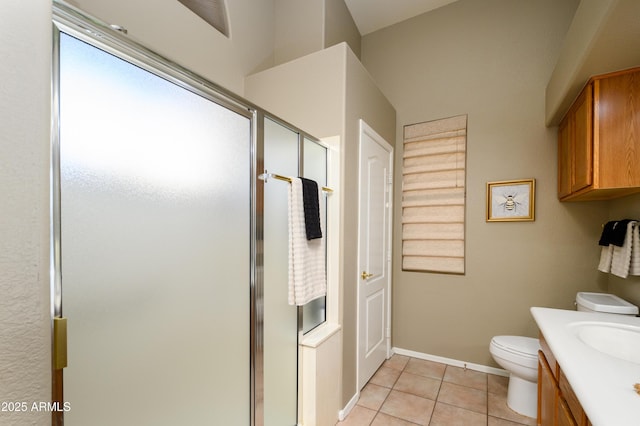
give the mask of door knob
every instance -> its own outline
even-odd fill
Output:
[[[361,274],[362,281],[363,280],[365,280],[373,276],[373,274],[372,273],[368,273],[365,271],[364,270]]]

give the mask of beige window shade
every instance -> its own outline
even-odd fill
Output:
[[[467,115],[462,115],[445,119],[409,125],[404,128],[403,182],[402,193],[402,219],[403,269],[463,274],[465,270],[465,176]]]

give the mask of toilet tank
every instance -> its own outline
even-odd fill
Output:
[[[576,296],[576,305],[578,311],[582,311],[608,313],[634,316],[638,315],[638,307],[615,295],[603,293],[578,292]]]

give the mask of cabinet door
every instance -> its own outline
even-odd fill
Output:
[[[558,398],[558,387],[555,378],[543,353],[539,351],[538,386],[538,415],[537,424],[540,426],[554,426],[555,424],[556,409],[555,405]]]
[[[578,426],[572,414],[566,401],[558,394],[557,405],[557,426]]]
[[[640,186],[640,122],[640,72],[618,74],[595,82],[597,90],[594,95],[596,112],[598,147],[599,171],[599,186],[609,188],[631,188]]]
[[[571,194],[572,188],[572,160],[571,137],[573,119],[572,121],[569,116],[560,123],[558,133],[558,198],[561,199]]]
[[[585,426],[588,424],[588,420],[584,411],[579,401],[562,370],[560,370],[559,373],[558,384],[560,392],[577,424],[581,426]]]
[[[589,84],[583,91],[575,102],[571,114],[574,121],[573,142],[573,178],[571,188],[571,192],[575,192],[593,185],[593,105],[592,98],[593,85]]]

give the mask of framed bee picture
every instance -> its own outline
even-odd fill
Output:
[[[487,182],[487,211],[486,222],[509,221],[535,221],[535,179],[526,179],[520,180],[493,182]]]

